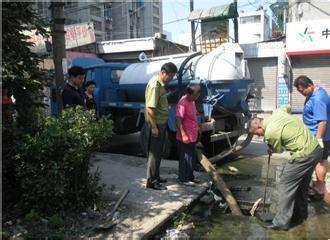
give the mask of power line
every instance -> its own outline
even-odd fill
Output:
[[[178,19],[161,24],[163,25],[172,24],[173,23],[185,20],[189,19],[188,18],[187,16],[186,18]]]
[[[185,8],[189,8],[189,6],[183,3],[178,0],[175,0],[175,2]]]
[[[256,0],[252,3],[251,4],[250,0],[248,0],[249,5],[254,6],[252,7],[257,7],[257,6],[253,4],[255,4],[257,0]]]

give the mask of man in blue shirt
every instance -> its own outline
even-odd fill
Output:
[[[312,132],[316,137],[319,142],[319,144],[323,150],[323,161],[317,164],[316,169],[316,173],[317,181],[314,186],[314,191],[322,195],[325,193],[325,179],[328,168],[328,161],[327,159],[330,154],[330,98],[327,92],[324,88],[315,86],[310,78],[304,75],[302,75],[295,79],[294,84],[298,92],[299,92],[306,97],[304,105],[303,115],[303,119],[304,123]]]

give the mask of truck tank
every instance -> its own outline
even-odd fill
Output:
[[[173,134],[176,130],[175,128],[175,104],[183,93],[184,88],[189,82],[200,83],[202,90],[201,95],[197,102],[197,107],[200,114],[199,119],[203,133],[202,137],[202,141],[206,155],[213,156],[213,161],[218,160],[214,156],[223,157],[243,147],[236,144],[237,138],[245,132],[244,128],[248,117],[247,98],[249,91],[249,86],[254,81],[250,78],[243,52],[238,44],[231,43],[227,43],[220,46],[207,54],[184,54],[153,58],[145,62],[132,64],[127,67],[120,78],[119,85],[119,89],[125,92],[125,101],[130,102],[144,102],[145,87],[149,79],[153,76],[158,74],[162,65],[167,62],[173,62],[179,70],[177,77],[170,82],[167,87],[170,106],[170,117],[174,118],[169,120],[169,129],[172,133],[172,142],[175,141]],[[251,139],[250,135],[243,143],[245,146]],[[230,149],[224,152],[224,148]]]
[[[222,45],[206,55],[199,55],[192,58],[186,63],[182,77],[182,82],[197,80],[209,85],[208,90],[212,91],[201,97],[206,98],[210,98],[221,92],[226,93],[226,91],[232,95],[230,99],[225,98],[217,103],[224,107],[231,108],[240,100],[245,99],[247,92],[247,87],[251,82],[243,56],[243,52],[238,44],[227,43]],[[154,58],[147,62],[132,64],[125,69],[120,79],[119,88],[124,89],[126,92],[127,101],[137,102],[144,101],[144,90],[149,79],[153,76],[159,74],[160,68],[165,62],[173,62],[180,70],[181,64],[192,54],[182,54],[178,55],[172,55],[164,57]],[[179,84],[177,77],[170,83],[169,88],[177,88]],[[228,87],[232,88],[230,93]],[[236,91],[234,95],[232,91]]]

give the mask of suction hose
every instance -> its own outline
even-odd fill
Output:
[[[194,53],[188,56],[182,63],[178,71],[177,76],[178,81],[178,85],[180,96],[181,97],[183,95],[182,82],[183,71],[187,63],[193,58],[202,54],[202,52],[200,51],[195,53]]]

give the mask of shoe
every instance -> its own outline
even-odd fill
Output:
[[[162,185],[158,183],[154,183],[152,184],[148,184],[147,183],[146,188],[150,188],[156,190],[167,190],[167,187]]]
[[[191,181],[197,184],[201,183],[201,180],[195,178]]]
[[[160,183],[167,183],[167,179],[159,177],[161,178],[157,179],[157,182]]]
[[[280,231],[287,231],[290,229],[287,227],[279,226],[272,223],[264,223],[263,226],[264,227],[268,229]]]
[[[180,181],[181,184],[187,186],[194,186],[197,184],[195,182],[191,181],[183,181],[185,182]]]

